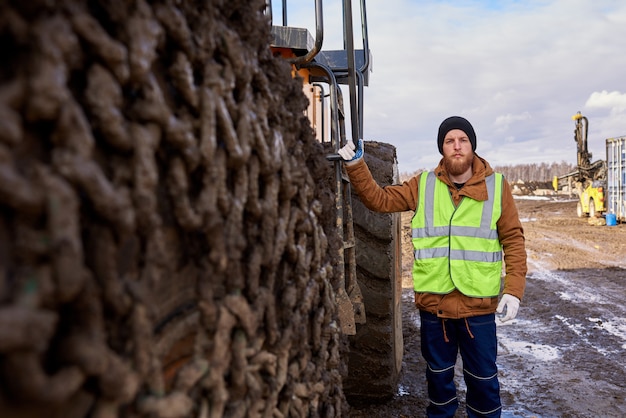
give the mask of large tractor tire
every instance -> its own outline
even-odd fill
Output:
[[[350,351],[347,381],[344,384],[346,394],[350,403],[384,401],[389,399],[396,393],[400,373],[403,351],[401,300],[401,219],[399,213],[375,213],[366,208],[353,191],[352,202],[356,244],[357,278],[363,297],[366,313],[366,324],[357,324],[357,332],[355,336],[350,337]],[[382,186],[398,183],[396,148],[388,144],[376,142],[365,142],[365,158],[374,178]]]

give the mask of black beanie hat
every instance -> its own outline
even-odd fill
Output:
[[[446,135],[449,131],[455,129],[459,129],[465,132],[469,139],[472,146],[472,150],[475,151],[476,149],[476,135],[474,130],[472,126],[469,121],[462,117],[458,116],[451,116],[443,121],[439,127],[438,136],[438,147],[439,151],[443,156],[443,142]]]

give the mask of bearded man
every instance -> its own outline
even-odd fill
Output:
[[[527,268],[527,260],[523,230],[509,185],[500,173],[495,173],[487,161],[476,154],[476,134],[470,122],[460,116],[451,116],[440,124],[437,140],[438,148],[443,157],[435,170],[419,174],[401,184],[381,188],[374,180],[363,158],[363,140],[356,145],[350,140],[339,152],[344,161],[353,188],[369,210],[381,212],[415,211],[411,224],[414,250],[413,281],[416,308],[420,311],[421,350],[426,363],[429,403],[426,413],[430,417],[453,417],[458,406],[454,374],[457,355],[461,355],[466,386],[466,410],[468,417],[500,417],[502,412],[497,366],[496,312],[503,323],[515,318],[524,292]],[[503,264],[506,272],[502,278]]]

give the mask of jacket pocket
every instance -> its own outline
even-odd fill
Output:
[[[497,298],[493,298],[491,297],[487,298],[465,297],[462,302],[461,311],[462,315],[472,316],[493,313],[497,307]]]
[[[435,294],[429,293],[419,293],[415,292],[415,304],[416,308],[430,312],[436,314],[437,312],[438,306],[442,298],[442,295]]]

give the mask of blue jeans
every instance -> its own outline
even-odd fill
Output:
[[[430,404],[427,408],[427,417],[453,417],[458,406],[458,402],[454,377],[454,369],[459,351],[463,362],[464,379],[467,387],[466,405],[468,417],[500,417],[501,411],[500,390],[496,366],[497,347],[495,315],[491,314],[459,319],[443,319],[424,311],[420,311],[421,325],[421,352],[427,364],[426,374]]]

